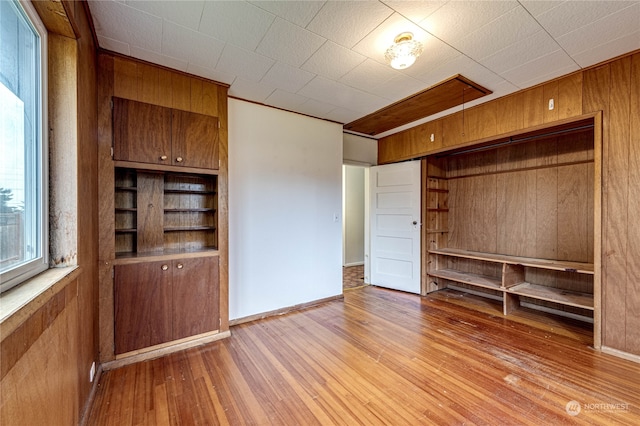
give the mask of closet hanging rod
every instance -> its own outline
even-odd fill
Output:
[[[553,136],[594,128],[594,124],[586,125],[553,131],[520,138],[516,138],[510,137],[506,140],[502,142],[497,142],[492,144],[449,153],[436,154],[436,158],[440,158],[488,150],[497,148],[509,145],[543,138]]]

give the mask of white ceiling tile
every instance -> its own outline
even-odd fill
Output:
[[[585,51],[577,54],[572,55],[573,59],[582,67],[587,67],[619,55],[639,49],[640,49],[640,28],[637,32],[633,33],[621,38],[614,40],[592,47]]]
[[[304,27],[310,22],[324,4],[324,1],[252,1],[251,3],[258,7],[268,11],[273,14],[299,26]]]
[[[385,83],[392,78],[398,73],[388,65],[383,65],[371,59],[368,59],[359,65],[340,79],[339,81],[352,87],[354,87],[367,92],[370,88],[379,86]]]
[[[296,94],[284,91],[280,89],[276,89],[265,101],[266,104],[281,108],[288,110],[295,110],[309,98]]]
[[[520,88],[528,87],[534,79],[539,80],[539,76],[558,75],[558,70],[567,70],[571,71],[579,69],[577,65],[563,50],[558,50],[548,55],[537,58],[529,62],[520,65],[512,69],[501,74],[504,78]]]
[[[566,1],[547,11],[535,17],[545,29],[554,37],[558,37],[585,26],[630,6],[638,2],[628,1]],[[640,27],[640,21],[635,23]]]
[[[461,55],[452,60],[431,70],[429,75],[433,79],[427,82],[429,87],[458,74],[460,74],[482,86],[490,90],[505,79],[465,55]]]
[[[214,68],[219,59],[224,47],[223,42],[207,35],[175,24],[165,20],[163,24],[162,45],[162,54],[187,61],[206,68]]]
[[[127,0],[126,4],[137,9],[144,11],[150,14],[158,16],[194,30],[198,29],[204,6],[204,0],[183,0],[179,1],[173,0],[154,1],[144,0]]]
[[[294,66],[299,67],[317,51],[325,41],[325,39],[313,33],[280,18],[277,18],[257,48],[257,52],[276,60],[287,63]]]
[[[345,124],[355,120],[363,116],[364,114],[345,108],[339,108],[334,109],[327,113],[323,115],[323,118],[334,121],[340,123]]]
[[[385,99],[359,90],[338,82],[321,77],[316,77],[297,93],[322,102],[331,104],[348,109],[358,111],[364,114],[376,110],[389,103]]]
[[[327,41],[300,67],[305,70],[334,80],[338,79],[364,61],[366,58],[359,54],[332,42],[333,41]]]
[[[258,81],[263,78],[267,71],[272,67],[275,62],[271,59],[250,51],[245,50],[231,44],[227,44],[223,51],[216,67],[217,71],[238,76],[254,81]]]
[[[297,109],[301,112],[308,115],[318,117],[323,116],[337,107],[334,105],[318,101],[314,99],[307,99],[303,104],[299,105]]]
[[[240,98],[263,103],[276,89],[276,87],[263,83],[255,82],[240,78],[237,78],[230,87],[228,95]]]
[[[451,42],[455,47],[470,57],[477,60],[487,57],[504,48],[512,44],[520,41],[533,34],[542,30],[540,26],[523,7],[518,6],[485,25],[463,38]]]
[[[457,40],[462,38],[519,5],[516,0],[476,1],[468,0],[470,1],[450,1],[420,23],[421,27],[442,40],[449,43],[453,43]]]
[[[578,70],[580,68],[575,64],[570,64],[563,67],[551,69],[547,74],[540,74],[530,80],[524,82],[520,84],[519,88],[526,88],[531,87],[573,72]]]
[[[546,31],[541,30],[521,41],[513,44],[479,61],[493,71],[498,74],[502,73],[520,65],[531,61],[539,57],[544,56],[559,50],[560,46],[552,39]]]
[[[412,66],[402,71],[401,72],[419,80],[433,84],[434,82],[434,77],[432,74],[432,70],[443,66],[461,56],[460,52],[433,36],[429,35],[423,42],[423,52]]]
[[[640,1],[632,6],[621,10],[564,35],[556,38],[559,44],[571,55],[583,52],[589,50],[593,45],[598,45],[624,37],[633,33],[637,32],[640,22]]]
[[[392,14],[393,10],[379,2],[367,1],[331,1],[326,3],[306,28],[338,44],[351,48]]]
[[[368,92],[385,98],[392,102],[394,102],[414,94],[427,88],[428,86],[424,82],[401,73],[397,73],[394,77],[380,85],[367,89]]]
[[[404,32],[411,32],[416,40],[424,43],[428,38],[433,37],[422,28],[408,20],[398,13],[394,13],[380,25],[372,31],[355,45],[352,50],[374,59],[381,63],[386,63],[384,56],[387,49],[394,44],[394,39],[400,34]]]
[[[131,56],[148,62],[158,64],[170,68],[182,71],[186,71],[188,63],[187,61],[179,59],[164,55],[158,53],[153,51],[149,51],[138,47],[133,46],[131,49]]]
[[[385,4],[399,13],[406,18],[415,23],[417,23],[425,19],[445,4],[446,4],[448,0],[436,1],[424,1],[412,0],[410,1],[382,0]]]
[[[160,52],[161,48],[162,28],[162,19],[160,18],[130,7],[122,3],[111,1],[90,1],[89,5],[92,14],[97,35],[105,36],[111,39],[127,43],[131,46],[137,46],[149,50]]]
[[[283,90],[294,93],[301,89],[305,85],[313,78],[315,77],[315,74],[279,62],[277,62],[266,74],[261,81],[269,85],[271,85]]]
[[[221,40],[249,50],[254,50],[275,19],[274,15],[262,9],[243,1],[206,1],[200,22],[199,31]]]
[[[103,36],[99,35],[97,37],[99,46],[104,49],[108,50],[125,55],[131,55],[131,50],[129,44]]]
[[[562,4],[564,2],[560,0],[519,0],[523,7],[529,11],[532,15],[532,16],[536,17]]]
[[[234,75],[223,73],[219,71],[189,63],[186,70],[187,72],[207,79],[226,84],[232,84],[236,80],[236,76]]]

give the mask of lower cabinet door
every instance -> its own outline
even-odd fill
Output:
[[[172,340],[171,284],[172,278],[171,262],[163,262],[149,262],[115,266],[115,282],[114,297],[115,319],[115,353],[120,354],[155,345]]]
[[[212,331],[219,329],[219,287],[218,283],[219,257],[204,257],[178,260],[173,260],[173,281],[172,290],[173,312],[173,336],[174,340]]]

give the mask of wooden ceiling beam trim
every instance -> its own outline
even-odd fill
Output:
[[[459,74],[458,74],[424,90],[403,99],[363,117],[344,125],[344,130],[370,135],[376,135],[448,109],[493,93],[493,92]]]

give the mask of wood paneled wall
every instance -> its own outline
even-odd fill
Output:
[[[118,55],[102,52],[98,56],[98,152],[100,191],[100,227],[99,231],[100,247],[99,252],[100,268],[100,360],[104,362],[114,360],[113,286],[112,273],[115,249],[114,214],[114,196],[113,192],[114,170],[111,154],[112,140],[112,122],[111,97],[116,97],[218,117],[220,122],[219,137],[219,151],[220,167],[218,177],[218,248],[220,255],[220,301],[221,333],[228,330],[228,169],[227,86]]]
[[[640,52],[633,52],[623,57],[472,108],[464,112],[464,121],[460,112],[379,140],[379,164],[410,159],[492,139],[498,135],[602,110],[602,259],[602,346],[640,356],[640,222],[636,219],[640,208],[640,102]],[[555,109],[549,112],[547,105],[550,98],[555,100]],[[430,142],[428,136],[434,132],[434,142]],[[563,179],[574,176],[563,174]]]
[[[77,262],[79,269],[28,304],[2,324],[0,351],[2,397],[0,407],[0,425],[25,425],[38,424],[61,425],[77,424],[87,404],[92,385],[89,380],[89,372],[92,362],[97,361],[97,290],[98,212],[97,155],[96,52],[85,2],[54,2],[37,2],[39,14],[52,13],[51,20],[43,19],[49,31],[49,56],[55,56],[56,60],[50,63],[49,98],[64,97],[76,97],[77,110],[50,111],[49,124],[57,149],[72,150],[78,164],[67,165],[77,172],[77,222],[64,226],[77,226]],[[67,78],[63,85],[56,84],[57,78]],[[65,129],[65,139],[60,141],[61,128]],[[69,120],[74,123],[69,133]],[[52,21],[56,24],[50,27],[48,21]]]

